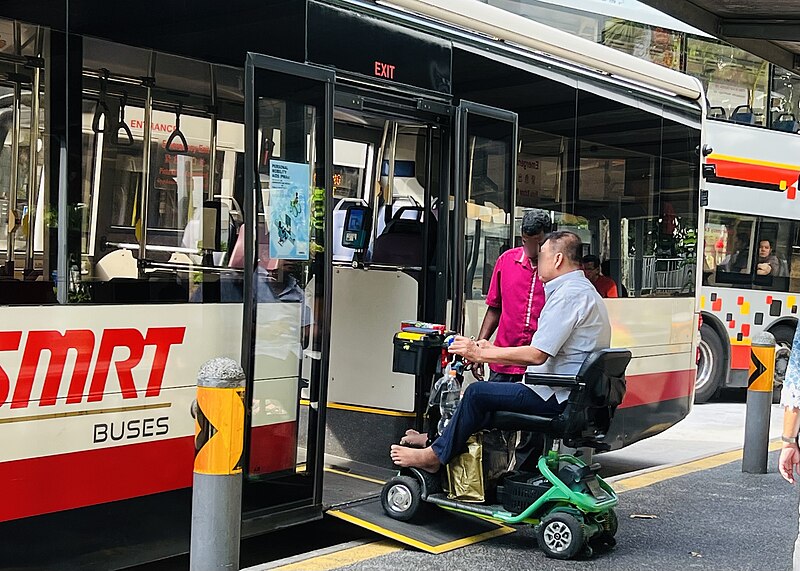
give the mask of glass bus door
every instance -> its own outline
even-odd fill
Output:
[[[478,334],[485,309],[485,303],[496,260],[501,253],[513,246],[514,201],[516,181],[518,115],[512,112],[462,100],[457,111],[454,162],[455,182],[454,186],[455,206],[452,228],[453,260],[453,308],[450,327],[468,336]]]
[[[245,71],[245,223],[232,256],[244,255],[244,320],[242,360],[248,380],[246,395],[248,412],[243,463],[245,478],[243,505],[245,534],[320,516],[321,502],[330,310],[330,272],[325,195],[330,196],[332,176],[333,71],[249,53]],[[312,360],[307,387],[301,375],[304,354]],[[300,407],[301,391],[311,406]]]

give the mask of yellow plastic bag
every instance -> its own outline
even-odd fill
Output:
[[[456,457],[447,465],[447,472],[449,492],[448,498],[468,502],[483,502],[485,498],[483,471],[482,446],[482,434],[478,433],[470,437],[467,443],[467,451]]]

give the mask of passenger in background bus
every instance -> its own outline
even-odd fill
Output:
[[[776,255],[773,252],[772,242],[768,239],[763,238],[759,241],[757,270],[757,274],[761,275],[780,276],[780,262]]]
[[[525,212],[521,226],[521,247],[509,249],[499,256],[495,265],[486,300],[487,308],[477,339],[489,339],[497,331],[494,344],[499,347],[512,347],[528,345],[537,329],[539,317],[545,302],[544,286],[538,275],[538,259],[540,248],[546,234],[550,232],[552,223],[548,212],[540,209],[530,209]],[[490,381],[519,382],[525,371],[525,366],[490,364]],[[475,376],[481,378],[482,372]]]
[[[495,362],[527,366],[527,371],[536,373],[576,375],[590,353],[610,346],[611,329],[607,311],[600,296],[581,271],[581,240],[576,234],[566,231],[558,231],[549,235],[542,246],[539,261],[540,276],[547,289],[547,302],[541,314],[540,326],[529,345],[514,347],[499,347],[486,340],[475,341],[464,337],[456,337],[448,350],[474,363]],[[566,406],[570,389],[520,383],[494,383],[476,382],[467,387],[450,422],[439,437],[431,445],[421,449],[392,445],[390,454],[394,464],[403,467],[416,467],[434,473],[463,451],[470,436],[485,427],[490,412],[505,411],[532,414],[558,415]]]
[[[614,280],[602,274],[601,267],[601,262],[598,256],[594,255],[587,255],[582,258],[583,270],[585,275],[594,286],[602,298],[618,298],[618,293],[617,286]]]
[[[750,256],[748,245],[749,237],[747,233],[741,232],[736,234],[735,243],[735,251],[727,256],[723,261],[721,265],[724,271],[731,273],[748,273],[748,263]]]

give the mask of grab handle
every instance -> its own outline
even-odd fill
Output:
[[[176,110],[176,119],[175,128],[167,140],[165,148],[166,152],[181,153],[188,153],[189,149],[186,139],[180,129],[180,117],[182,106],[179,104]],[[182,150],[174,149],[173,150],[172,145],[176,138],[177,138],[184,148]]]

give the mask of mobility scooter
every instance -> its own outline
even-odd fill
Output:
[[[539,458],[534,472],[508,472],[498,483],[496,504],[466,502],[449,497],[444,469],[435,475],[417,468],[404,468],[384,485],[381,497],[382,507],[388,516],[398,520],[424,522],[424,512],[433,505],[506,524],[533,524],[539,546],[548,557],[563,559],[592,555],[594,549],[609,549],[616,544],[617,519],[614,509],[618,502],[616,493],[598,474],[600,464],[588,465],[577,456],[558,452],[560,442],[571,448],[609,449],[603,441],[613,416],[625,393],[625,371],[631,359],[630,351],[622,349],[605,349],[589,355],[577,375],[526,374],[525,383],[571,388],[566,410],[554,417],[505,412],[493,413],[488,427],[509,431],[528,431],[543,434],[545,438],[545,451]],[[424,323],[404,323],[401,332],[395,336],[394,370],[420,375],[429,374],[432,367],[463,380],[464,364],[448,355],[446,347],[449,333],[443,326]]]

